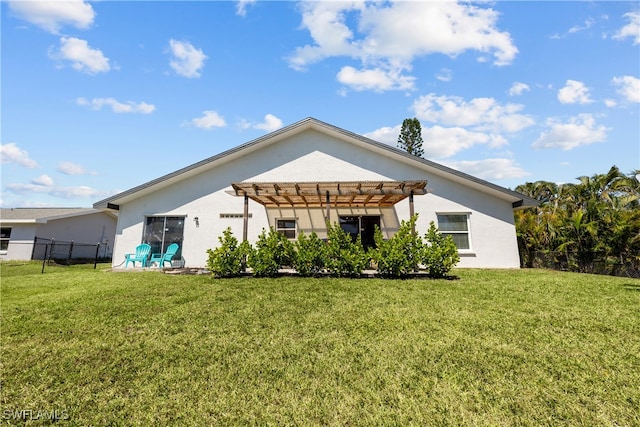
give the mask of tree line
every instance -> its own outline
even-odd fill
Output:
[[[591,271],[595,262],[638,270],[640,265],[640,169],[626,175],[614,165],[607,173],[579,177],[577,183],[558,184],[545,181],[530,182],[517,187],[516,191],[539,201],[540,207],[515,211],[515,222],[522,265],[526,267],[536,267],[541,254],[558,254],[566,259],[570,270],[581,271]]]

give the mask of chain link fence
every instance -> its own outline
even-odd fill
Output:
[[[70,241],[63,241],[36,237],[33,242],[31,260],[43,260],[43,273],[45,264],[54,262],[60,265],[85,264],[94,264],[94,270],[99,262],[111,262],[111,258],[108,245],[86,243]]]

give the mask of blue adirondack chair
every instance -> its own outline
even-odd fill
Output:
[[[135,268],[135,262],[140,262],[142,267],[147,267],[147,259],[149,255],[152,247],[148,244],[142,244],[136,247],[135,254],[126,254],[125,257],[126,258],[125,267],[126,268],[130,262],[132,263]]]
[[[172,258],[175,256],[180,246],[176,243],[171,243],[167,248],[166,252],[163,254],[153,254],[149,263],[152,264],[155,262],[158,264],[158,268],[163,268],[164,264],[167,262],[171,265]]]

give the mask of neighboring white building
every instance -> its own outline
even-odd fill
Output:
[[[63,243],[75,242],[76,246],[76,253],[82,250],[82,244],[101,245],[99,256],[110,257],[112,253],[117,220],[117,215],[112,212],[106,212],[90,208],[1,208],[0,213],[0,260],[22,260],[41,259],[44,253],[43,246],[45,242],[53,240]],[[83,251],[88,255],[95,256],[95,249]]]
[[[432,220],[444,232],[451,234],[458,245],[461,258],[458,267],[519,268],[519,259],[513,210],[534,205],[538,202],[523,195],[384,144],[311,118],[307,118],[277,131],[96,203],[93,208],[119,211],[113,261],[115,267],[142,242],[152,244],[152,252],[160,252],[173,242],[180,244],[180,254],[186,266],[201,267],[206,265],[207,249],[216,247],[224,230],[229,226],[240,241],[244,236],[253,244],[262,230],[271,226],[293,239],[300,232],[315,232],[322,238],[326,237],[326,218],[353,233],[360,231],[365,244],[371,240],[374,226],[378,225],[387,238],[394,234],[402,220],[408,220],[413,212],[418,214],[417,232],[424,234]]]

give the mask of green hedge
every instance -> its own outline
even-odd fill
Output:
[[[356,241],[336,223],[327,225],[327,242],[323,241],[314,233],[307,235],[301,232],[293,243],[273,228],[262,231],[254,248],[247,242],[239,244],[229,228],[218,239],[222,245],[214,250],[208,249],[208,267],[215,277],[229,277],[239,275],[248,265],[257,277],[275,277],[282,267],[291,267],[302,276],[314,276],[325,272],[331,275],[341,277],[357,277],[373,263],[380,277],[395,278],[403,278],[422,269],[427,271],[431,277],[444,278],[459,261],[458,251],[451,237],[442,235],[432,221],[426,234],[422,237],[415,232],[417,214],[408,221],[402,221],[399,229],[390,239],[385,240],[380,229],[376,227],[375,236],[376,248],[365,251],[358,236]]]

